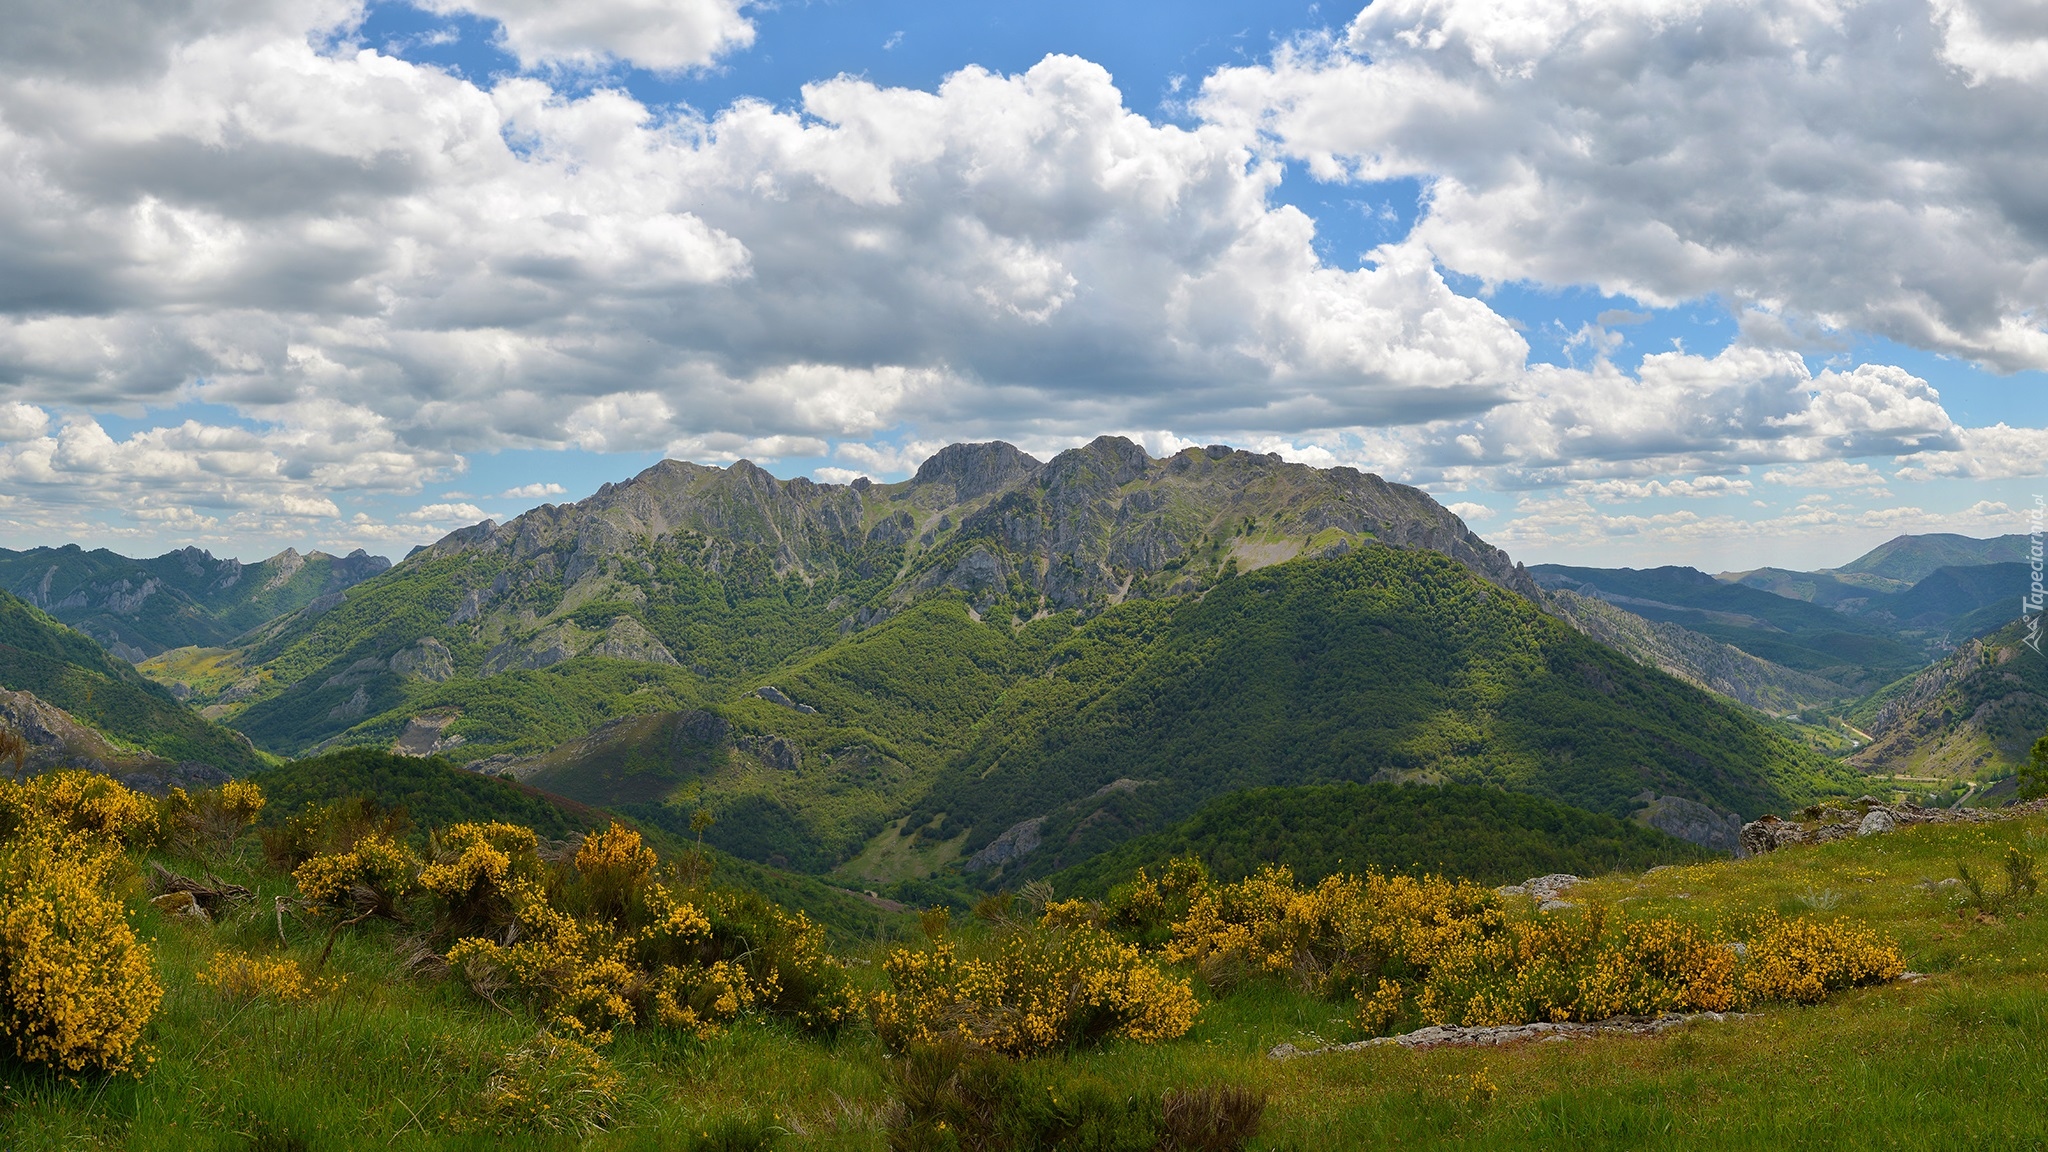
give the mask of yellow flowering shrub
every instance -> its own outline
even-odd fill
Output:
[[[1426,1022],[1484,1026],[1546,1021],[1592,1021],[1628,1014],[1652,1015],[1670,1011],[1722,1011],[1737,1006],[1736,955],[1724,942],[1670,918],[1612,924],[1603,909],[1594,907],[1581,916],[1550,916],[1512,923],[1504,932],[1454,945],[1439,953],[1415,996],[1418,1012]],[[1361,1006],[1361,1025],[1368,1021]]]
[[[1151,1042],[1181,1037],[1192,1025],[1199,1009],[1188,981],[1162,973],[1135,947],[1098,928],[1041,925],[1016,927],[998,935],[979,955],[965,955],[957,943],[944,940],[924,949],[898,949],[883,964],[891,988],[874,996],[870,1015],[885,1044],[898,1052],[917,1045],[963,1042],[982,1048],[1020,1055],[1115,1037]]]
[[[1904,959],[1895,944],[1866,929],[1846,924],[1787,918],[1765,917],[1747,947],[1747,965],[1742,977],[1743,992],[1752,1001],[1781,1000],[1805,1003],[1817,1002],[1838,989],[1895,979],[1905,971]]]
[[[225,783],[218,789],[221,811],[245,826],[254,823],[266,803],[260,787],[253,782],[237,780]]]
[[[1444,949],[1500,932],[1506,917],[1496,893],[1468,882],[1398,875],[1330,876],[1312,888],[1298,888],[1285,867],[1270,867],[1235,885],[1203,885],[1193,893],[1163,952],[1169,962],[1194,964],[1211,986],[1224,990],[1250,977],[1286,978],[1305,988],[1326,994],[1377,986],[1381,976],[1410,980],[1425,972]]]
[[[661,1026],[683,1030],[705,1040],[718,1034],[745,1009],[754,1005],[755,988],[745,968],[736,962],[721,960],[704,967],[681,968],[664,965],[648,986],[651,994],[651,1018]]]
[[[316,856],[296,868],[292,877],[302,897],[313,905],[331,908],[352,908],[359,912],[373,910],[382,915],[396,916],[399,902],[417,886],[421,865],[418,857],[408,846],[377,833],[360,839],[350,852]]]
[[[131,846],[150,843],[158,827],[156,803],[99,773],[68,769],[46,773],[24,781],[0,780],[0,835],[16,835],[40,829],[59,829],[82,834],[95,841]]]
[[[20,829],[0,847],[0,1031],[20,1061],[47,1065],[64,1073],[129,1071],[142,1055],[142,1032],[163,996],[151,950],[134,933],[118,890],[126,861],[99,837],[129,826],[119,799],[92,815],[81,822],[97,827],[97,833],[48,825]],[[84,795],[71,812],[88,811],[94,796]]]
[[[584,887],[583,901],[596,914],[616,920],[624,918],[657,867],[656,852],[644,845],[639,833],[614,822],[602,830],[585,837],[574,857],[574,867]]]
[[[1190,964],[1216,989],[1255,978],[1282,979],[1327,995],[1351,993],[1361,1029],[1377,1035],[1410,1014],[1428,1023],[1476,1026],[1607,1019],[1619,1015],[1728,1010],[1773,1000],[1815,1001],[1842,987],[1894,978],[1904,969],[1896,946],[1863,929],[1814,921],[1763,920],[1747,945],[1675,919],[1623,920],[1596,906],[1573,912],[1511,917],[1496,894],[1476,885],[1433,878],[1333,876],[1308,889],[1296,886],[1286,869],[1270,868],[1238,884],[1221,885],[1183,873],[1177,890],[1141,875],[1121,898],[1141,915],[1110,909],[1109,921],[1143,925],[1143,911],[1184,904],[1160,953],[1168,962]],[[1083,922],[1086,909],[1054,904],[1047,913],[1062,922]]]
[[[515,879],[510,896],[521,932],[511,944],[474,936],[459,940],[446,955],[450,964],[465,973],[472,986],[487,997],[506,989],[563,1019],[600,1031],[635,1022],[640,1017],[633,1000],[642,978],[626,958],[631,941],[618,939],[606,929],[587,925],[549,905],[545,887],[534,879]]]
[[[175,787],[156,803],[159,837],[162,842],[180,851],[220,852],[228,848],[242,832],[254,823],[266,803],[259,785],[247,781],[228,781],[218,788],[204,791],[195,796]]]
[[[198,983],[215,989],[224,997],[235,1000],[267,999],[287,1003],[303,1002],[339,989],[346,977],[309,979],[296,959],[283,957],[264,958],[238,953],[224,952],[216,956],[211,966],[197,975]]]

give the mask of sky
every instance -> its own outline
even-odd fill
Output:
[[[251,560],[290,547],[400,555],[457,527],[587,495],[666,456],[716,464],[747,457],[782,477],[902,479],[943,443],[1003,438],[1043,458],[1109,432],[1158,454],[1218,441],[1419,485],[1521,561],[1728,569],[1835,566],[1902,532],[2026,533],[2048,468],[2048,10],[2036,0],[1381,0],[1368,6],[1213,0],[1039,3],[685,0],[7,0],[0,49],[0,547],[76,542],[141,556],[191,544]]]

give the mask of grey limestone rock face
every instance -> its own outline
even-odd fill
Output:
[[[1858,826],[1857,833],[1860,838],[1892,831],[1898,827],[1896,818],[1885,808],[1873,808],[1864,815]]]
[[[330,709],[327,717],[331,720],[353,720],[361,718],[367,711],[369,702],[366,690],[363,686],[358,685],[348,700]]]
[[[817,714],[817,709],[809,705],[800,703],[792,699],[780,689],[774,686],[763,686],[755,690],[752,695],[767,701],[803,714]]]
[[[622,615],[615,618],[600,641],[589,649],[590,654],[643,662],[676,666],[678,662],[667,647],[635,618],[629,615]]]
[[[1009,486],[1037,472],[1042,466],[1041,462],[1007,443],[996,441],[984,443],[960,443],[947,446],[922,464],[912,482],[919,484],[949,484],[954,490],[956,499],[965,502]]]
[[[967,860],[963,866],[966,871],[980,871],[999,866],[1032,853],[1042,844],[1041,831],[1046,818],[1041,816],[1028,819],[1012,826]]]
[[[1733,853],[1737,851],[1743,823],[1739,815],[1720,811],[1699,802],[1682,797],[1646,795],[1638,797],[1646,806],[1637,812],[1637,817],[1649,826],[1682,840],[1715,850]]]
[[[424,637],[411,647],[402,650],[390,658],[389,665],[391,671],[402,676],[413,676],[433,682],[444,682],[454,675],[453,655],[443,642],[433,637]]]
[[[487,676],[510,670],[545,668],[572,658],[588,643],[584,634],[571,623],[566,622],[545,629],[527,640],[507,640],[494,647],[485,657],[483,672]]]
[[[694,709],[678,713],[672,739],[672,750],[679,754],[701,747],[713,747],[725,745],[730,735],[730,724],[725,718],[714,713]]]
[[[386,670],[388,666],[385,660],[372,657],[357,660],[341,672],[329,677],[322,685],[323,690],[358,684]]]

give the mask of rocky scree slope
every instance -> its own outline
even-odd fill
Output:
[[[1990,635],[1967,642],[1943,660],[1882,690],[1861,704],[1851,718],[1873,741],[1850,759],[1864,772],[1954,778],[2007,776],[2026,763],[2033,743],[2048,726],[2048,661],[2026,644],[2026,624],[2015,622]]]
[[[974,617],[1018,624],[1066,610],[1092,616],[1119,602],[1202,591],[1228,576],[1305,555],[1343,552],[1369,542],[1443,552],[1494,584],[1530,594],[1528,575],[1422,492],[1346,468],[1315,469],[1220,446],[1154,459],[1128,440],[1107,436],[1043,462],[1002,443],[950,445],[900,484],[784,482],[744,460],[725,469],[668,460],[573,505],[544,506],[502,525],[487,521],[452,534],[333,602],[319,601],[272,625],[235,655],[240,678],[209,702],[266,748],[293,753],[325,745],[393,740],[422,709],[463,708],[447,733],[467,742],[459,756],[539,748],[586,730],[609,715],[683,705],[751,688],[773,670],[936,596],[964,597]],[[524,719],[551,714],[563,719],[520,730]]]

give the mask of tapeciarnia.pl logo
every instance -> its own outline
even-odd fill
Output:
[[[2022,599],[2022,615],[2027,624],[2027,635],[2022,642],[2041,655],[2043,599],[2048,599],[2048,590],[2044,590],[2044,513],[2048,513],[2048,500],[2038,493],[2029,512],[2030,526],[2030,542],[2029,559],[2031,578],[2029,591]]]

